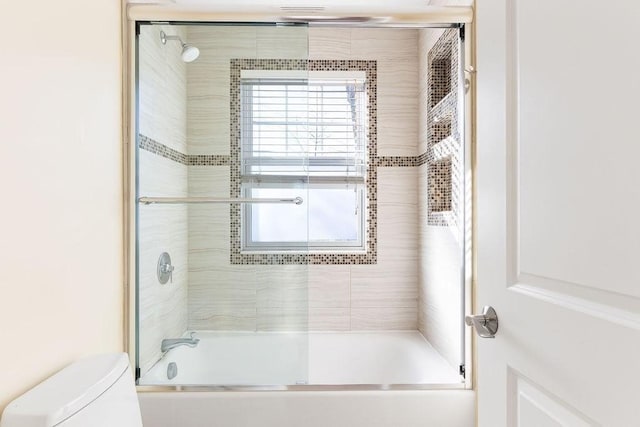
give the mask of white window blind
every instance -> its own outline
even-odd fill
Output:
[[[364,182],[366,170],[366,144],[367,116],[364,78],[324,78],[307,79],[245,78],[241,79],[242,131],[242,173],[245,180],[258,176],[270,176],[331,177]]]
[[[367,166],[366,158],[368,118],[365,73],[361,73],[324,72],[320,75],[302,78],[290,72],[284,77],[273,76],[273,72],[254,72],[245,74],[241,79],[241,170],[244,194],[249,197],[306,192],[306,210],[298,210],[283,206],[249,205],[244,206],[243,235],[243,247],[248,250],[317,248],[328,249],[363,248],[365,196],[364,188]]]

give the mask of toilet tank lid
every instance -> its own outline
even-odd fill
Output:
[[[77,361],[68,366],[13,401],[5,409],[3,417],[19,419],[23,418],[33,422],[25,424],[37,426],[47,425],[56,425],[86,406],[102,394],[120,378],[129,366],[127,353],[109,353],[85,358]]]

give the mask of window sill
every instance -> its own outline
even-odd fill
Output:
[[[353,250],[284,250],[244,250],[240,251],[240,255],[307,255],[305,254],[314,255],[366,255],[368,251],[359,249],[355,249]]]

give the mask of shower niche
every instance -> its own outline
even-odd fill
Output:
[[[427,161],[429,166],[428,191],[429,206],[428,211],[428,224],[436,226],[448,226],[457,224],[462,206],[460,205],[462,186],[460,182],[464,153],[459,125],[461,111],[459,87],[460,75],[460,37],[456,30],[447,30],[439,38],[428,53],[428,102],[429,108],[427,112],[428,144]]]
[[[220,387],[302,388],[315,385],[375,388],[464,388],[469,384],[460,372],[468,357],[463,327],[465,280],[461,273],[469,238],[460,225],[466,212],[464,186],[463,96],[459,80],[463,61],[459,28],[377,28],[258,24],[162,24],[138,23],[136,57],[136,214],[136,378],[138,385]],[[157,280],[159,255],[171,252],[170,278],[164,286]]]

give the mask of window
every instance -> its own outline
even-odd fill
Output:
[[[246,251],[296,251],[308,249],[322,251],[359,251],[365,248],[366,170],[367,124],[365,72],[322,72],[298,74],[284,71],[242,71],[241,78],[241,174],[243,196],[254,198],[290,198],[301,196],[305,202],[300,206],[285,204],[245,204],[242,213],[242,249]]]

